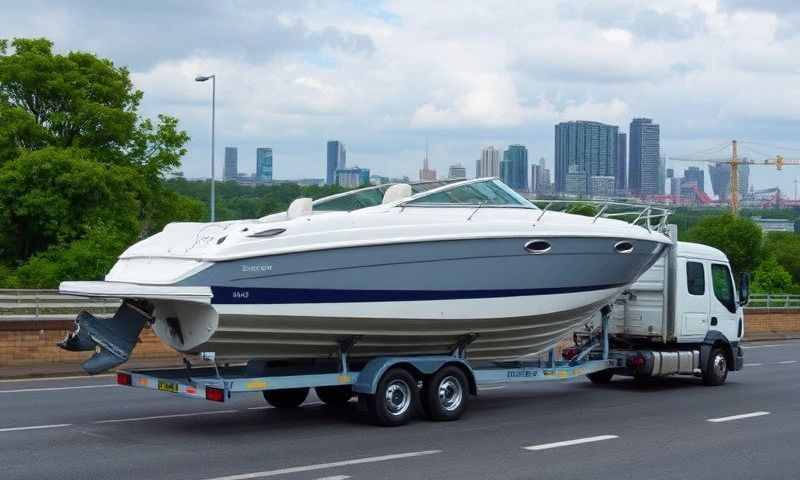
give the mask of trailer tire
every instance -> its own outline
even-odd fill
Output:
[[[587,378],[594,384],[608,384],[612,379],[614,375],[614,371],[608,369],[586,374]]]
[[[354,394],[350,385],[342,385],[340,386],[333,386],[315,387],[315,393],[320,400],[327,405],[333,407],[342,407],[347,405]]]
[[[462,369],[454,366],[445,366],[428,378],[424,383],[422,402],[426,416],[430,419],[436,421],[451,421],[459,419],[467,408],[469,397],[469,382]]]
[[[306,399],[309,392],[309,388],[301,388],[274,390],[266,390],[262,392],[265,399],[269,404],[276,408],[298,408]]]
[[[360,405],[367,415],[367,419],[372,423],[381,426],[398,426],[408,423],[416,411],[418,403],[418,391],[416,379],[404,368],[396,367],[384,373],[377,386],[375,394],[359,394],[359,401]]]
[[[724,384],[727,378],[728,372],[728,363],[726,353],[721,347],[713,347],[709,355],[708,361],[702,373],[703,383],[707,386],[718,386]]]

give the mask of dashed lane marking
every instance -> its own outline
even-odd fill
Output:
[[[60,387],[50,387],[30,388],[22,389],[4,390],[0,390],[0,394],[15,393],[37,392],[52,391],[57,391],[79,389],[107,388],[110,387],[117,387],[120,385],[114,384],[104,384],[100,385],[84,385],[80,386]]]
[[[281,469],[211,478],[206,480],[247,480],[297,473],[326,469],[347,466],[388,461],[432,455],[442,453],[442,450],[428,450],[424,451],[410,452],[371,457],[367,457],[334,462],[310,465],[291,467]]]
[[[618,438],[618,435],[599,435],[601,436],[596,436],[564,441],[544,444],[523,447],[525,450],[536,451],[569,446],[582,444],[596,442]]]
[[[763,366],[763,363],[746,363],[742,365],[745,367],[752,367]]]
[[[239,411],[237,410],[216,410],[212,411],[208,411],[188,413],[165,415],[126,418],[102,420],[91,422],[95,424],[122,423],[127,422],[144,421],[151,420],[186,417],[212,415],[236,413]]]
[[[60,380],[68,380],[77,379],[90,380],[96,378],[112,377],[115,374],[100,374],[91,376],[85,375],[66,376],[54,377],[31,377],[27,378],[7,379],[0,380],[0,383],[8,383],[31,382],[45,381]]]
[[[762,411],[758,411],[749,413],[724,417],[709,419],[707,419],[708,422],[719,423],[731,421],[768,415],[770,414],[770,412]]]
[[[46,429],[67,427],[73,424],[52,424],[50,425],[46,425],[28,426],[20,427],[0,428],[0,432],[9,432],[18,431],[33,430]]]
[[[786,360],[788,361],[784,361],[776,362],[781,365],[785,365],[797,363],[797,360]]]

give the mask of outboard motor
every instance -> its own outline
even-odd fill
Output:
[[[98,318],[85,311],[81,312],[75,320],[75,329],[67,334],[66,338],[56,345],[68,351],[91,351],[99,347],[95,354],[80,366],[91,375],[101,373],[128,361],[130,355],[138,341],[139,335],[145,324],[152,317],[135,306],[126,301],[120,307],[112,318]]]

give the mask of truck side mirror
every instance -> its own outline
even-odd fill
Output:
[[[746,305],[749,301],[750,285],[750,272],[743,272],[740,277],[739,288],[739,304],[742,306]]]

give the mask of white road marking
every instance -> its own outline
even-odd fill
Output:
[[[380,462],[430,455],[441,453],[441,450],[430,450],[428,451],[420,451],[361,458],[320,464],[292,467],[275,470],[266,471],[212,478],[206,480],[247,480],[296,473],[319,470],[346,466]]]
[[[264,406],[248,407],[247,410],[263,410],[271,409],[276,408],[270,405],[269,405]],[[310,402],[301,404],[301,407],[315,406],[324,405],[324,402],[320,401],[316,401],[314,402]]]
[[[752,367],[763,366],[763,363],[746,363],[742,365],[745,367]]]
[[[101,378],[114,376],[116,374],[101,374],[92,376],[86,375],[66,376],[56,377],[32,377],[26,378],[8,379],[0,380],[0,383],[34,382],[41,381],[62,380],[81,379],[88,380],[94,378]]]
[[[225,414],[235,413],[239,410],[216,410],[210,411],[188,413],[140,417],[114,419],[95,421],[91,423],[95,424],[119,423],[151,420],[197,416]]]
[[[772,348],[784,347],[798,345],[797,341],[791,343],[777,344],[755,345],[742,346],[739,348],[746,349]]]
[[[32,430],[56,428],[71,426],[73,424],[53,424],[51,425],[44,425],[32,426],[18,427],[4,428],[0,428],[0,432],[8,432],[17,431]]]
[[[762,411],[758,411],[750,413],[718,418],[707,419],[708,422],[717,423],[732,421],[742,419],[768,415],[770,414],[770,412]]]
[[[619,437],[615,435],[601,435],[598,436],[582,438],[571,440],[552,443],[523,447],[524,449],[532,451],[544,450],[549,449],[568,446],[614,439]]]
[[[101,385],[85,385],[81,386],[59,387],[50,387],[30,388],[24,389],[4,390],[0,390],[0,393],[19,393],[32,392],[55,391],[81,389],[103,388],[114,387],[120,386],[116,384],[103,384]]]
[[[788,361],[783,361],[777,362],[778,364],[785,365],[797,363],[797,360],[786,360]]]
[[[480,391],[495,390],[503,389],[507,387],[504,385],[500,385],[498,386],[494,386],[478,387],[479,392]]]

